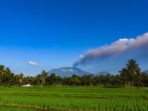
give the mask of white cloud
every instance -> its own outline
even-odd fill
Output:
[[[83,58],[85,56],[81,54],[79,57],[79,58]]]
[[[36,66],[38,65],[38,63],[34,61],[28,61],[27,63],[31,65]]]

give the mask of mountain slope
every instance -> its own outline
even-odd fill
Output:
[[[145,70],[144,73],[148,74],[148,70]]]
[[[54,73],[60,76],[72,76],[74,74],[80,75],[81,76],[86,74],[90,74],[90,73],[77,68],[69,67],[61,67],[63,68],[59,68],[53,69],[48,72],[49,74]]]
[[[97,75],[113,75],[111,73],[107,72],[103,71],[105,72],[99,72],[95,74]]]

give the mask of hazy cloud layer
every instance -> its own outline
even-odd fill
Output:
[[[35,66],[39,65],[38,64],[37,62],[33,61],[28,61],[28,64]]]
[[[126,62],[123,62],[127,60],[130,58],[134,58],[140,62],[143,66],[143,67],[147,67],[143,65],[147,63],[144,62],[148,62],[148,55],[147,51],[148,45],[148,33],[144,33],[144,34],[131,39],[127,39],[127,38],[120,39],[112,43],[112,44],[100,47],[91,50],[87,53],[82,56],[82,54],[79,60],[75,62],[73,66],[76,67],[78,67],[88,71],[98,72],[99,71],[113,71],[117,70]]]

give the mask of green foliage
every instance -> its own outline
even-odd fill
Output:
[[[70,77],[62,77],[58,76],[55,74],[49,74],[45,71],[44,70],[39,74],[38,75],[33,77],[31,76],[25,76],[21,73],[22,74],[16,74],[12,73],[10,69],[2,65],[0,65],[0,86],[21,86],[26,84],[30,84],[34,86],[42,86],[40,87],[47,86],[87,86],[96,86],[113,87],[117,87],[122,86],[129,87],[133,87],[148,86],[148,75],[144,73],[141,72],[139,66],[134,59],[130,59],[128,62],[128,63],[125,68],[123,68],[120,72],[119,70],[120,75],[108,75],[110,74],[104,75],[87,75],[79,76],[75,74]]]
[[[11,81],[13,77],[13,75],[10,70],[9,68],[6,68],[2,65],[0,65],[0,85],[11,85],[12,83],[12,81]]]
[[[141,83],[142,81],[141,72],[139,66],[134,59],[130,59],[128,62],[128,63],[125,68],[123,68],[120,72],[119,70],[120,74],[120,79],[122,84],[123,83],[126,87],[130,87],[139,86],[143,83]]]
[[[45,71],[43,71],[35,77],[26,77],[22,74],[16,74],[12,73],[10,69],[0,64],[0,86],[12,86],[10,87],[0,87],[0,103],[1,111],[59,111],[147,111],[148,107],[147,103],[148,99],[148,88],[132,88],[135,87],[144,86],[148,86],[148,74],[141,72],[139,67],[135,60],[131,59],[126,66],[126,67],[119,71],[120,75],[87,75],[79,76],[75,74],[70,77],[61,77],[54,74],[49,74]],[[28,88],[16,87],[17,86],[21,86],[25,84],[32,84],[33,86]],[[124,85],[128,88],[121,88],[122,85]],[[55,87],[44,87],[46,86],[57,86]],[[59,86],[61,87],[56,87]]]
[[[148,107],[147,103],[148,97],[148,89],[146,88],[139,88],[141,89],[135,88],[102,88],[97,86],[95,87],[90,86],[84,87],[74,87],[76,86],[69,87],[65,86],[67,87],[42,87],[44,88],[37,87],[25,88],[19,87],[15,88],[11,87],[12,88],[2,87],[0,89],[0,106],[2,109],[2,105],[6,109],[1,111],[10,111],[7,109],[22,111],[33,111],[147,111]]]

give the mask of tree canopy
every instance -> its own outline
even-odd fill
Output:
[[[25,84],[30,84],[36,86],[42,86],[40,87],[47,86],[55,86],[59,85],[68,86],[96,86],[113,87],[124,87],[122,86],[129,87],[133,87],[148,86],[148,74],[142,72],[139,66],[136,61],[137,60],[131,59],[130,59],[124,68],[122,68],[119,72],[119,74],[115,74],[111,75],[110,74],[102,75],[92,75],[88,74],[81,76],[74,74],[70,77],[61,77],[54,73],[50,74],[47,72],[43,70],[41,73],[36,76],[23,76],[25,75],[21,73],[19,74],[14,74],[9,68],[4,66],[5,65],[0,65],[0,86],[21,86]]]

